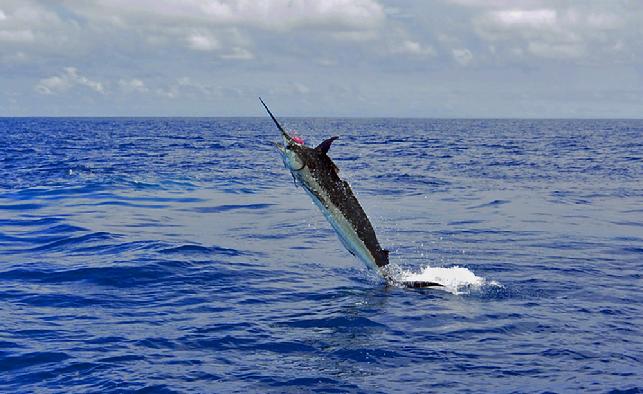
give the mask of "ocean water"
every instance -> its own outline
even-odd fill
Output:
[[[20,393],[155,392],[167,393],[240,392],[355,392],[362,393],[427,392],[590,392],[635,393],[643,390],[643,120],[540,120],[282,119],[312,146],[332,134],[341,136],[329,153],[353,188],[402,277],[438,278],[449,286],[442,290],[413,290],[389,287],[347,252],[302,189],[296,188],[271,144],[279,135],[268,118],[3,118],[0,127],[0,391]]]

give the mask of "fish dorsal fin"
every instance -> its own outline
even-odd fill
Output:
[[[333,141],[339,138],[338,136],[334,136],[332,137],[327,139],[320,143],[315,149],[319,150],[325,154],[329,151],[330,148]]]

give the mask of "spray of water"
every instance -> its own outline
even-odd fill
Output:
[[[499,286],[499,283],[493,281],[489,282],[483,277],[477,276],[467,268],[458,266],[446,267],[435,267],[427,266],[421,269],[420,272],[414,272],[400,267],[392,263],[389,272],[396,282],[432,282],[441,284],[441,287],[432,287],[432,289],[445,291],[454,294],[467,294],[473,291],[477,291],[486,285]]]

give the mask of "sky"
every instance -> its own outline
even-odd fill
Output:
[[[418,117],[461,118],[643,118],[643,0],[570,1],[560,0],[135,0],[66,1],[0,0],[0,116],[265,116],[257,98],[261,95],[279,116]]]

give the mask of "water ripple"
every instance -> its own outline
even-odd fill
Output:
[[[456,272],[462,266],[486,283],[462,294],[388,287],[345,251],[333,231],[300,188],[296,189],[271,144],[279,136],[269,118],[51,118],[0,118],[0,342],[0,392],[318,392],[377,393],[402,392],[640,392],[642,332],[640,283],[643,251],[641,227],[643,122],[635,120],[488,120],[284,118],[287,129],[297,129],[313,144],[333,134],[342,135],[329,152],[351,185],[395,264],[410,272]]]

